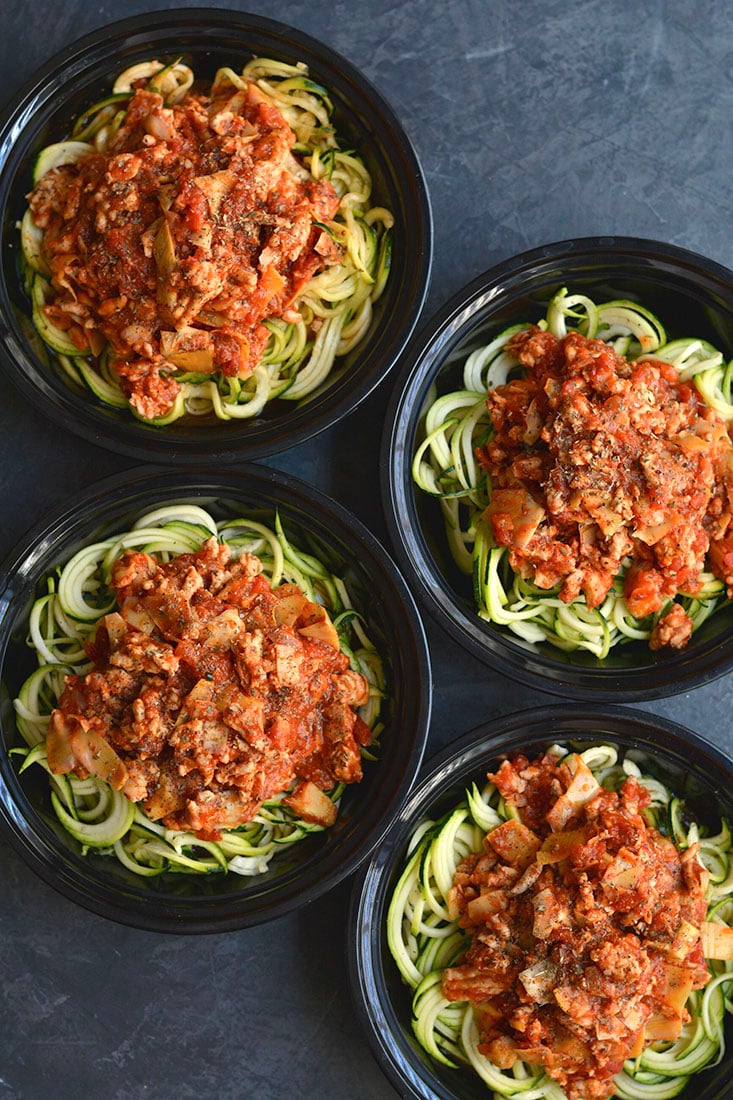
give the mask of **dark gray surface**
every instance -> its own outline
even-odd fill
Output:
[[[289,3],[274,1],[237,6],[290,23],[336,47],[375,81],[400,114],[423,162],[431,193],[437,233],[429,311],[499,259],[550,241],[585,235],[636,235],[674,242],[733,266],[733,130],[733,9],[723,0],[622,3],[541,0],[437,0]],[[123,928],[80,910],[39,881],[11,851],[0,852],[0,1099],[165,1100],[169,1098],[383,1100],[396,1096],[373,1059],[351,1007],[343,957],[349,883],[298,915],[240,933],[198,939],[155,935]],[[46,509],[99,476],[130,466],[132,462],[60,434],[4,387],[0,415],[0,480],[3,508],[0,557]],[[388,384],[343,425],[271,462],[334,494],[384,537],[377,487],[377,446]],[[42,61],[79,35],[124,15],[174,4],[57,2],[27,6],[0,0],[0,100],[5,101]],[[428,624],[436,683],[432,750],[494,713],[551,699],[496,678]],[[732,750],[728,677],[705,689],[650,706]]]

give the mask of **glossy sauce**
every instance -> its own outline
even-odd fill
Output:
[[[510,1068],[518,1059],[542,1067],[563,1086],[570,1100],[605,1100],[615,1092],[613,1078],[628,1057],[636,1055],[654,1038],[675,1038],[688,1016],[683,1004],[690,990],[704,986],[709,978],[700,941],[700,926],[706,915],[705,887],[708,875],[697,858],[697,844],[681,853],[643,819],[650,795],[633,777],[625,779],[618,794],[600,787],[578,756],[560,763],[550,754],[532,761],[522,756],[503,762],[497,773],[489,776],[517,816],[487,833],[481,853],[469,857],[458,866],[449,898],[450,913],[471,936],[470,947],[460,964],[444,971],[443,986],[447,999],[471,1001],[480,1034],[479,1049],[499,1067]]]
[[[173,829],[190,829],[206,839],[252,819],[264,800],[284,792],[305,817],[314,798],[303,799],[304,791],[316,796],[311,819],[325,825],[333,804],[316,794],[361,779],[360,746],[371,742],[371,731],[355,710],[368,699],[368,683],[338,647],[338,636],[324,609],[306,598],[296,585],[284,584],[272,590],[257,558],[248,554],[232,562],[228,547],[211,538],[198,553],[180,555],[161,565],[145,552],[126,551],[113,567],[112,583],[120,609],[103,617],[87,650],[94,666],[85,676],[70,675],[52,718],[47,743],[51,770],[99,775],[140,805],[147,815]]]
[[[629,361],[603,342],[572,333],[562,339],[533,327],[512,337],[506,349],[525,367],[525,375],[489,392],[487,401],[496,434],[477,454],[492,481],[492,499],[486,514],[498,545],[509,547],[512,569],[544,589],[559,585],[559,597],[568,603],[582,594],[589,609],[601,605],[623,564],[629,564],[623,592],[631,615],[641,618],[659,611],[667,598],[698,592],[705,561],[730,587],[733,580],[733,544],[729,531],[733,514],[733,449],[724,420],[701,400],[693,386],[680,382],[675,368],[658,360]],[[693,626],[681,606],[674,606],[652,635],[651,646],[685,646]]]
[[[254,84],[240,91],[227,83],[213,95],[187,94],[181,103],[166,108],[159,94],[139,89],[132,96],[122,125],[104,153],[92,153],[76,163],[57,167],[42,177],[28,198],[35,224],[44,230],[43,247],[56,297],[45,308],[49,321],[67,332],[82,353],[112,347],[111,365],[134,409],[147,419],[168,413],[179,391],[178,370],[247,378],[259,362],[269,336],[264,320],[285,317],[312,274],[340,258],[340,250],[319,223],[332,219],[340,199],[328,180],[314,181],[292,153],[295,137],[282,114]]]

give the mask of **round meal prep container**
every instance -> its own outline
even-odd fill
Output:
[[[722,816],[730,821],[733,810],[733,763],[716,747],[692,731],[662,717],[629,708],[557,704],[508,715],[482,724],[427,761],[423,774],[397,816],[387,837],[361,870],[354,883],[347,937],[350,982],[354,1003],[374,1056],[388,1079],[404,1100],[483,1100],[494,1094],[473,1070],[448,1068],[430,1057],[418,1043],[411,1027],[411,992],[402,979],[388,947],[386,925],[389,902],[406,861],[408,843],[418,825],[427,820],[436,821],[463,800],[473,781],[482,788],[487,772],[495,770],[503,759],[521,753],[531,759],[556,743],[581,751],[592,744],[611,744],[683,798],[698,820],[717,834]],[[726,1029],[728,1048],[721,1063],[699,1072],[682,1094],[701,1100],[725,1100],[729,1096],[732,1058],[730,1051],[731,1019],[729,1015]]]
[[[410,594],[392,560],[368,530],[350,513],[314,488],[280,472],[253,464],[234,471],[178,473],[143,467],[105,479],[70,500],[29,533],[0,569],[0,831],[28,865],[52,887],[91,911],[131,926],[170,933],[220,932],[254,925],[297,909],[328,891],[356,868],[384,836],[418,772],[427,736],[431,701],[430,661],[422,625]],[[36,597],[46,592],[44,579],[82,547],[128,529],[135,518],[157,506],[183,502],[200,504],[218,518],[248,514],[272,524],[277,513],[289,540],[317,546],[318,556],[345,580],[355,608],[362,614],[385,665],[388,695],[378,759],[365,762],[363,780],[346,788],[335,825],[287,847],[273,859],[265,873],[246,878],[235,873],[202,875],[165,873],[155,878],[141,878],[112,858],[92,853],[87,858],[58,821],[51,807],[47,775],[37,766],[19,775],[20,760],[9,751],[23,742],[15,726],[14,695],[36,665],[27,641],[29,611]]]
[[[418,600],[459,644],[495,671],[549,692],[579,700],[631,701],[673,695],[715,680],[733,668],[733,619],[730,606],[718,610],[696,631],[685,649],[652,652],[645,641],[615,646],[603,660],[583,651],[565,652],[551,646],[527,643],[505,628],[482,620],[475,610],[472,581],[455,566],[446,541],[439,503],[414,485],[411,469],[424,413],[436,394],[462,388],[462,365],[468,354],[514,323],[539,321],[557,290],[587,294],[597,302],[630,297],[657,314],[671,339],[681,336],[701,337],[733,357],[733,271],[694,253],[665,243],[626,237],[596,237],[553,243],[504,261],[473,281],[420,329],[395,379],[382,439],[382,496],[396,555]]]
[[[51,58],[19,92],[0,120],[0,228],[3,258],[0,267],[0,363],[29,403],[60,425],[101,446],[149,462],[195,464],[204,458],[229,462],[272,455],[312,437],[358,407],[390,371],[410,337],[425,299],[432,256],[432,219],[423,172],[402,123],[381,94],[358,69],[332,49],[300,31],[260,16],[211,7],[150,12],[98,29]],[[218,67],[241,68],[253,56],[267,56],[290,63],[306,62],[311,78],[328,89],[334,104],[334,127],[364,160],[373,178],[372,204],[387,207],[394,215],[391,270],[365,339],[337,364],[319,388],[298,403],[275,398],[252,421],[187,417],[161,428],[135,419],[129,410],[103,405],[88,388],[73,382],[60,368],[51,365],[31,321],[31,308],[20,270],[20,238],[18,227],[31,186],[32,167],[40,148],[66,137],[76,116],[108,94],[116,76],[133,63],[153,59],[169,62],[179,58],[191,65],[197,78],[212,79]]]

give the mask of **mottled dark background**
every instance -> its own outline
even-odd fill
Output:
[[[546,242],[584,235],[635,235],[677,243],[732,266],[733,80],[733,8],[724,0],[645,0],[641,3],[601,0],[380,0],[229,5],[288,22],[338,49],[377,83],[401,117],[424,165],[435,218],[435,254],[428,312],[500,259]],[[296,915],[250,931],[187,939],[137,932],[84,912],[37,880],[12,851],[0,850],[0,1100],[111,1100],[204,1098],[274,1100],[389,1100],[396,1096],[374,1061],[351,1006],[342,952],[350,882]],[[4,385],[0,405],[1,557],[48,508],[96,478],[133,464],[55,430]],[[378,440],[388,383],[354,416],[316,440],[270,461],[332,493],[386,539],[377,489]],[[53,2],[39,5],[0,0],[0,100],[5,101],[47,57],[83,33],[128,14],[187,4]],[[502,680],[471,659],[428,622],[436,678],[432,749],[491,715],[551,698]],[[732,751],[728,677],[705,689],[651,705]]]

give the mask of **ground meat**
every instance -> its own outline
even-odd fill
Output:
[[[655,650],[664,647],[679,649],[684,648],[692,635],[693,627],[693,622],[685,612],[681,605],[675,603],[665,615],[659,619],[652,632],[649,644],[651,649]]]
[[[617,794],[600,787],[581,759],[574,755],[561,763],[549,753],[531,762],[525,756],[506,761],[490,779],[518,814],[487,834],[482,851],[459,864],[449,896],[449,912],[470,935],[470,946],[460,963],[443,971],[443,992],[449,1000],[470,1000],[480,1033],[479,1049],[501,1068],[510,1068],[518,1060],[543,1066],[563,1087],[570,1100],[606,1100],[614,1093],[614,1075],[652,1040],[675,1038],[688,1016],[683,1004],[691,990],[704,987],[708,979],[699,933],[706,914],[706,877],[694,844],[682,854],[643,819],[650,795],[633,777],[625,780]]]
[[[366,677],[351,669],[325,608],[307,599],[296,585],[284,584],[274,590],[261,572],[261,562],[251,554],[230,562],[228,547],[211,538],[198,553],[182,554],[163,564],[144,552],[127,551],[112,565],[112,583],[119,609],[103,617],[86,649],[95,667],[84,676],[70,675],[51,719],[48,741],[49,766],[56,773],[96,774],[140,804],[147,815],[173,829],[191,829],[208,839],[252,819],[264,800],[285,791],[305,817],[329,824],[334,805],[318,793],[361,779],[360,746],[370,742],[371,732],[354,710],[369,697]]]
[[[659,611],[668,599],[698,590],[708,554],[710,567],[730,586],[733,579],[726,536],[733,517],[733,448],[724,421],[700,399],[693,386],[680,382],[674,367],[657,360],[628,361],[603,342],[572,333],[561,339],[535,327],[513,336],[506,348],[525,367],[525,375],[489,392],[487,402],[495,434],[476,454],[491,479],[492,497],[485,514],[497,544],[508,547],[512,569],[544,589],[559,586],[559,597],[568,603],[582,594],[589,609],[601,604],[623,564],[628,564],[624,593],[631,614],[641,618]],[[654,645],[685,645],[685,626],[679,612],[654,634]]]
[[[166,108],[159,94],[138,88],[130,100],[122,126],[103,153],[93,152],[76,163],[57,167],[44,175],[28,198],[35,225],[44,230],[43,251],[55,296],[44,309],[52,324],[64,330],[81,351],[111,345],[111,366],[135,411],[147,418],[165,415],[181,390],[175,374],[192,371],[247,378],[259,362],[270,334],[262,322],[285,314],[314,273],[341,258],[339,249],[321,225],[332,218],[340,201],[330,182],[310,179],[292,155],[295,137],[280,110],[250,81],[243,91],[226,82],[208,95],[188,93],[180,103]]]

